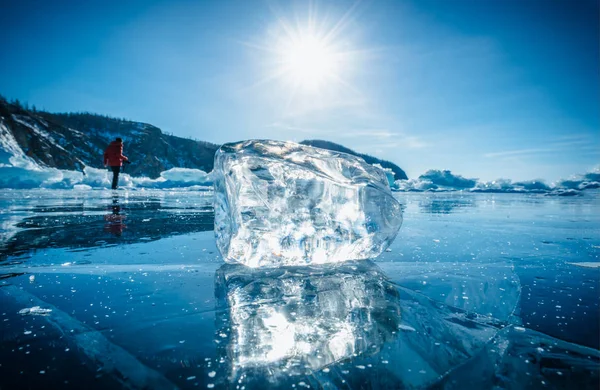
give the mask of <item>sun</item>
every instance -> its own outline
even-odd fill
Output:
[[[283,106],[281,112],[285,115],[297,115],[314,110],[323,110],[329,107],[336,107],[361,100],[362,96],[356,82],[368,58],[368,50],[360,46],[362,26],[354,16],[358,2],[345,11],[334,7],[318,8],[322,6],[310,0],[291,10],[276,7],[272,8],[273,19],[265,27],[264,34],[248,41],[241,41],[249,47],[259,78],[246,89],[256,91],[260,90],[277,106]],[[308,5],[304,11],[304,4]]]
[[[303,90],[313,90],[318,89],[329,83],[333,82],[339,76],[340,70],[339,54],[332,45],[328,45],[326,40],[310,33],[300,33],[281,42],[279,52],[281,57],[280,72],[285,79]]]

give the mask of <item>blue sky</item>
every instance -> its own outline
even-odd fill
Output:
[[[52,111],[90,111],[150,123],[176,135],[219,143],[254,138],[297,140],[316,138],[338,142],[353,149],[393,161],[414,178],[428,169],[449,169],[464,176],[490,180],[502,177],[517,180],[541,178],[551,181],[593,169],[600,163],[600,72],[598,0],[460,1],[456,0],[287,2],[242,1],[84,1],[71,2],[21,1],[3,5],[0,20],[3,41],[0,68],[0,93]],[[327,36],[327,53],[335,55],[335,69],[315,87],[299,87],[294,75],[282,70],[281,60],[296,38],[306,35],[310,23],[317,37]]]

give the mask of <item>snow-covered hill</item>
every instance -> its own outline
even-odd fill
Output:
[[[396,180],[407,180],[408,178],[404,170],[392,162],[380,159],[369,155],[358,153],[344,146],[329,141],[321,140],[305,140],[299,143],[306,145],[340,152],[358,156],[364,159],[368,163],[377,166],[390,174],[389,179],[392,183]]]
[[[16,104],[11,104],[0,98],[0,164],[9,164],[10,157],[16,157],[20,162],[21,168],[25,160],[41,167],[81,172],[86,167],[103,169],[103,153],[108,143],[120,136],[124,141],[124,154],[128,156],[132,163],[126,169],[133,176],[143,176],[153,179],[159,178],[162,172],[175,168],[198,169],[209,173],[212,169],[214,154],[219,145],[167,135],[152,125],[91,114],[55,114],[26,110]]]

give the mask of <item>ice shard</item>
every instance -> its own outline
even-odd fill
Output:
[[[267,140],[251,140],[242,142],[225,144],[216,152],[214,168],[215,208],[215,233],[218,247],[226,262],[236,262],[252,267],[274,267],[282,265],[297,265],[335,263],[348,260],[377,257],[393,241],[402,223],[401,205],[392,195],[385,173],[356,156],[293,143]]]

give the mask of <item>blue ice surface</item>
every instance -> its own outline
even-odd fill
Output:
[[[377,259],[338,265],[255,270],[224,263],[214,244],[212,193],[199,191],[15,190],[0,194],[0,388],[219,388],[252,389],[274,388],[379,389],[416,388],[598,388],[600,358],[599,317],[600,192],[587,190],[583,196],[565,198],[527,194],[403,193],[394,194],[404,206],[404,224],[392,246]],[[52,312],[19,314],[20,310],[37,306]]]

